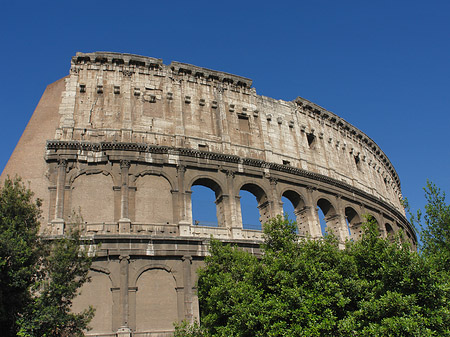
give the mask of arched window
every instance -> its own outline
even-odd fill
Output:
[[[243,229],[262,230],[260,219],[260,214],[258,208],[258,202],[255,196],[251,193],[242,189],[239,194],[240,196],[240,200],[241,210]]]
[[[333,232],[335,235],[339,234],[339,224],[336,218],[337,218],[335,209],[331,203],[326,199],[322,198],[317,201],[318,210],[318,214],[320,222],[321,227],[322,235]]]
[[[224,227],[223,208],[222,201],[218,199],[222,192],[220,187],[217,183],[210,179],[202,178],[197,180],[192,184],[191,191],[192,191],[191,198],[192,220],[193,225],[215,227]]]
[[[360,238],[362,234],[362,222],[360,217],[356,211],[352,208],[350,207],[346,207],[345,210],[345,215],[347,226],[349,232],[349,236],[352,238],[357,239],[355,238]]]
[[[300,195],[296,192],[289,190],[283,193],[282,197],[283,207],[283,212],[285,216],[287,214],[290,220],[296,221],[297,225],[297,233],[301,235],[309,235],[308,221],[305,217],[305,205],[304,201]]]
[[[241,211],[243,229],[250,229],[261,230],[262,226],[270,217],[269,206],[266,194],[262,188],[254,184],[246,184],[241,187],[240,193]]]

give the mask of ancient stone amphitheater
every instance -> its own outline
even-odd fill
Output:
[[[82,213],[84,233],[94,245],[100,243],[91,273],[92,282],[84,286],[75,306],[75,311],[91,304],[97,309],[89,336],[169,336],[173,328],[172,322],[198,317],[199,312],[196,294],[196,272],[206,254],[210,236],[239,245],[257,253],[262,239],[262,231],[248,229],[242,224],[240,191],[249,191],[257,200],[261,223],[283,211],[282,197],[292,203],[300,236],[320,237],[322,233],[318,210],[323,212],[328,230],[332,230],[342,241],[359,238],[363,213],[375,216],[384,237],[402,229],[414,245],[418,239],[404,215],[399,177],[389,159],[372,139],[342,118],[303,98],[285,101],[257,95],[250,79],[177,62],[166,65],[159,59],[119,53],[78,53],[71,60],[70,75],[48,86],[2,175],[21,175],[43,201],[42,231],[47,235],[61,235],[73,218],[73,211]],[[194,185],[202,185],[214,191],[218,226],[205,226],[193,223],[191,198]]]

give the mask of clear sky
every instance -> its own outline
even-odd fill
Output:
[[[167,64],[174,60],[223,71],[251,78],[258,94],[289,101],[301,96],[337,114],[364,132],[376,142],[388,156],[400,176],[403,194],[409,199],[413,209],[424,206],[423,188],[428,178],[450,194],[450,1],[405,1],[401,0],[355,1],[351,0],[281,1],[94,1],[18,1],[4,0],[1,5],[0,24],[0,71],[0,172],[6,163],[47,85],[69,74],[70,58],[77,52],[111,51],[137,54],[161,58]]]

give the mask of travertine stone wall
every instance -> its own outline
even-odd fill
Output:
[[[170,336],[173,329],[172,320],[195,319],[199,314],[196,292],[196,272],[206,254],[210,235],[260,255],[261,231],[245,229],[242,223],[240,191],[248,191],[256,197],[261,223],[283,212],[282,196],[293,204],[300,236],[322,237],[318,209],[323,211],[328,231],[333,231],[342,242],[360,237],[363,215],[369,213],[377,220],[382,234],[386,237],[402,229],[414,246],[417,240],[413,229],[405,218],[399,179],[388,158],[368,136],[338,116],[300,97],[292,101],[283,101],[257,95],[250,79],[177,62],[165,65],[158,59],[133,55],[102,53],[78,53],[72,59],[70,75],[48,87],[2,175],[21,175],[43,202],[42,233],[50,238],[63,234],[68,226],[82,216],[81,225],[88,249],[97,254],[92,270],[92,282],[85,285],[75,304],[74,311],[93,304],[97,310],[90,336]],[[193,223],[191,194],[194,185],[202,185],[214,191],[218,223],[214,228]]]
[[[78,54],[72,59],[71,74],[66,81],[66,89],[60,109],[60,123],[54,139],[102,142],[129,142],[196,149],[260,160],[272,163],[283,164],[321,174],[349,184],[382,199],[402,211],[400,181],[389,160],[375,143],[365,134],[336,115],[300,97],[290,102],[257,95],[250,79],[176,62],[166,66],[161,60],[114,53]]]

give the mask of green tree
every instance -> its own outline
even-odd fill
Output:
[[[441,191],[436,185],[427,180],[427,185],[424,189],[427,202],[424,214],[420,209],[415,216],[411,216],[411,222],[421,229],[421,249],[424,255],[434,258],[435,262],[442,268],[450,272],[450,205],[446,204],[445,199],[446,197],[445,192]]]
[[[83,243],[78,230],[68,231],[67,236],[55,238],[43,238],[38,235],[40,210],[40,200],[34,201],[32,192],[17,178],[13,180],[7,178],[0,192],[0,317],[3,336],[83,336],[82,332],[93,317],[93,309],[90,308],[81,313],[72,313],[70,310],[72,302],[82,284],[88,280],[88,273],[92,260],[82,248]]]
[[[365,227],[362,239],[355,242],[348,242],[345,249],[341,250],[335,237],[329,235],[322,240],[298,240],[295,234],[295,225],[279,217],[271,220],[264,226],[265,242],[262,248],[263,254],[258,258],[238,248],[212,241],[210,251],[211,255],[205,259],[205,267],[199,271],[198,287],[202,325],[206,335],[215,336],[444,336],[450,335],[449,282],[447,275],[435,269],[431,259],[412,251],[409,246],[397,238],[394,242],[380,237],[376,223],[369,219]]]
[[[15,323],[19,315],[29,303],[31,298],[29,290],[35,279],[40,258],[41,245],[38,236],[40,209],[41,202],[33,199],[33,193],[24,186],[20,179],[11,180],[6,178],[3,186],[0,190],[0,329],[5,336],[14,336],[17,328]]]
[[[40,276],[32,289],[34,295],[31,302],[18,320],[19,331],[18,336],[25,337],[32,337],[43,336],[47,337],[68,336],[84,336],[83,330],[86,330],[94,314],[94,309],[90,307],[79,314],[71,312],[72,301],[78,295],[78,290],[88,279],[88,272],[93,260],[85,250],[80,249],[83,243],[78,230],[74,230],[64,237],[44,240],[47,251],[41,265]]]

